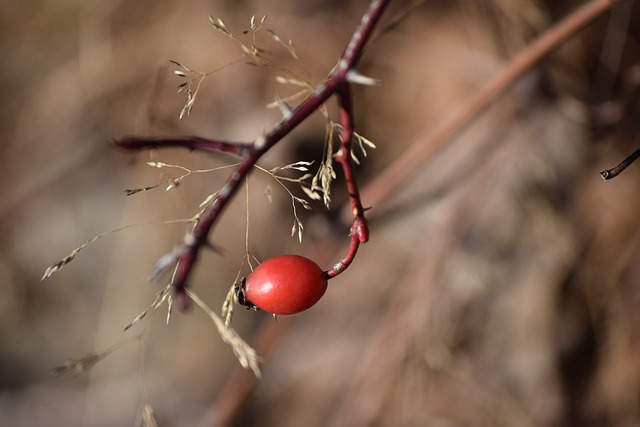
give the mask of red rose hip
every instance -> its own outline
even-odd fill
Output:
[[[304,257],[296,255],[282,255],[268,259],[262,263],[237,286],[236,293],[239,303],[248,308],[259,308],[267,312],[278,315],[294,314],[306,310],[315,304],[325,293],[327,286],[327,280],[321,268],[314,262]]]

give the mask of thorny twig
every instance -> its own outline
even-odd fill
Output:
[[[256,163],[266,152],[318,109],[334,94],[338,95],[340,103],[342,129],[340,150],[336,153],[335,158],[342,166],[344,170],[352,206],[353,220],[351,231],[351,243],[348,253],[337,265],[326,272],[327,277],[334,277],[344,271],[352,261],[359,245],[368,240],[368,231],[356,184],[350,147],[353,134],[353,122],[350,96],[349,92],[351,84],[376,85],[375,80],[362,75],[354,70],[366,43],[390,0],[372,0],[352,36],[338,62],[325,81],[315,88],[305,100],[287,114],[267,132],[250,143],[220,142],[198,138],[185,138],[173,139],[127,137],[113,142],[116,146],[130,150],[176,146],[197,150],[217,151],[234,154],[241,158],[241,162],[214,199],[206,207],[192,229],[185,234],[181,241],[156,261],[152,268],[150,279],[155,279],[176,265],[172,284],[178,304],[183,308],[187,308],[189,301],[186,289],[202,247],[210,246],[209,235],[215,223],[224,209],[240,187],[241,183]]]

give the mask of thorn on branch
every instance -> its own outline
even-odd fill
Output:
[[[367,86],[379,86],[382,82],[381,80],[372,78],[364,75],[360,73],[354,69],[350,69],[346,75],[346,79],[349,83]]]
[[[266,137],[263,134],[254,141],[253,147],[257,150],[260,150],[265,146],[266,142]]]
[[[278,95],[275,100],[276,104],[281,112],[283,116],[283,120],[286,120],[290,118],[292,114],[292,110],[291,106],[280,97]]]
[[[180,244],[175,245],[171,250],[163,255],[155,261],[148,276],[148,280],[151,282],[154,282],[171,268],[176,265],[181,256],[185,254],[187,250],[187,246],[182,243],[178,243]]]
[[[222,255],[225,253],[223,248],[215,244],[208,240],[204,242],[203,247],[205,247],[211,250],[217,254]]]

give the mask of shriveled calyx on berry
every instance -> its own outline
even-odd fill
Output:
[[[250,274],[236,285],[236,294],[239,304],[254,310],[260,309],[276,315],[294,314],[305,310],[317,303],[324,294],[327,288],[327,278],[324,272],[316,263],[309,259],[298,255],[279,255],[271,258],[263,262]]]

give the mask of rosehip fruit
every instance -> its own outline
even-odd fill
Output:
[[[296,255],[281,255],[269,259],[260,264],[257,268],[236,286],[236,295],[239,303],[247,308],[256,309],[261,309],[267,312],[278,315],[294,314],[306,310],[315,304],[325,293],[327,286],[327,280],[321,268],[314,262],[304,257]]]

